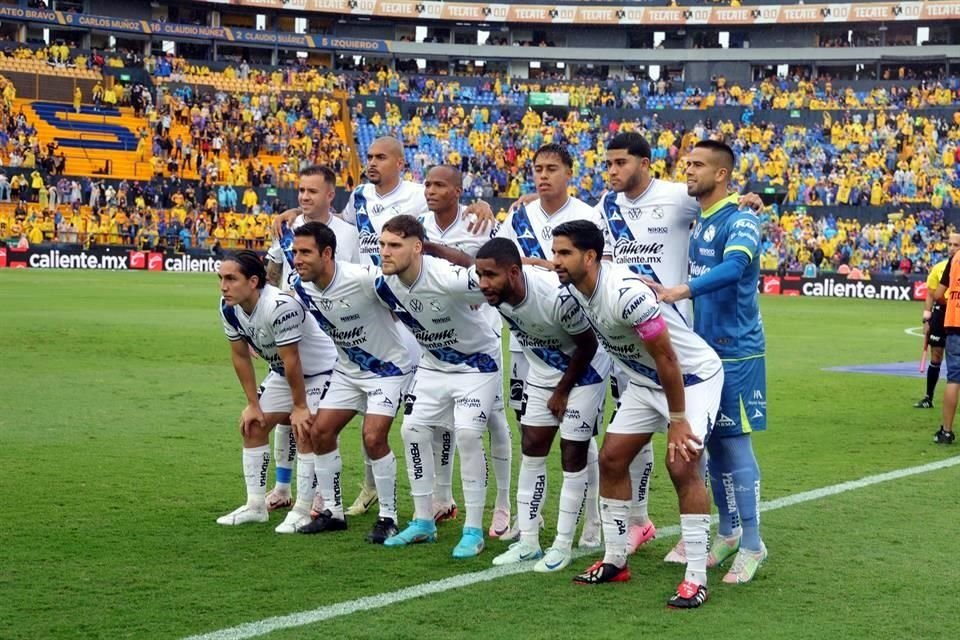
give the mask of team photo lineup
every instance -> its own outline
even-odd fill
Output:
[[[416,640],[606,638],[781,640],[945,640],[960,637],[952,533],[960,515],[955,425],[960,398],[960,0],[508,0],[0,0],[0,487],[0,640],[159,638],[178,640]]]
[[[422,185],[400,179],[404,168],[402,143],[391,137],[377,139],[367,152],[367,182],[354,191],[341,214],[330,211],[336,182],[332,169],[314,166],[300,172],[299,208],[280,215],[266,265],[252,250],[226,257],[219,271],[223,325],[247,404],[240,417],[247,502],[216,521],[228,526],[267,522],[272,509],[291,508],[275,532],[310,534],[348,530],[347,519],[377,505],[379,516],[366,541],[392,548],[437,541],[437,524],[456,517],[459,508],[452,495],[454,460],[459,459],[465,518],[452,558],[471,558],[484,552],[486,536],[515,542],[491,561],[496,566],[536,560],[534,572],[552,573],[570,566],[577,525],[580,548],[602,548],[603,557],[573,579],[584,586],[630,580],[627,557],[657,534],[646,505],[655,456],[650,436],[666,432],[665,463],[679,502],[681,538],[663,561],[687,567],[668,606],[694,609],[708,600],[707,569],[727,564],[723,582],[747,584],[768,556],[759,528],[760,473],[749,434],[766,429],[765,343],[758,302],[760,227],[747,202],[762,206],[758,197],[730,193],[735,154],[724,142],[702,140],[687,158],[686,185],[650,177],[651,146],[637,133],[622,133],[606,147],[611,190],[594,206],[566,194],[574,161],[560,144],[545,144],[533,155],[537,195],[519,201],[501,224],[491,220],[488,206],[463,207],[461,170],[448,164],[430,168]],[[355,415],[360,415],[364,471],[361,493],[345,510],[340,435]],[[554,541],[548,547],[539,541],[549,452],[559,430],[563,476]],[[514,411],[520,428],[522,458],[514,496],[511,491],[512,437],[505,410]],[[397,472],[405,466],[410,485],[413,518],[404,526],[398,515],[404,500],[396,493]],[[402,457],[391,451],[387,437],[397,414],[402,414]],[[488,465],[493,467],[496,496],[488,528],[485,524]],[[258,388],[251,352],[268,362],[270,371]],[[709,543],[711,495],[721,517],[713,543]],[[616,402],[615,418],[604,424],[608,385]],[[272,429],[276,484],[267,491]],[[509,332],[510,360],[505,366],[501,345],[504,327]],[[348,430],[344,446],[359,446]]]

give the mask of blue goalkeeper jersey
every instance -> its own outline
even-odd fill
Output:
[[[739,209],[738,196],[734,194],[699,214],[690,243],[690,277],[694,279],[707,274],[735,252],[742,252],[750,260],[736,284],[698,295],[694,300],[694,330],[726,361],[761,355],[765,352],[765,340],[759,306],[758,295],[760,239],[759,221],[751,211]]]

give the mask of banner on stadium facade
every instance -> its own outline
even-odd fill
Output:
[[[18,250],[6,247],[0,247],[0,268],[61,269],[125,271],[131,270],[203,273],[216,273],[220,267],[221,260],[211,256],[198,258],[185,254],[173,254],[154,251],[132,251],[126,248],[109,246],[86,248],[69,247],[47,245]]]
[[[789,24],[934,20],[960,20],[960,2],[923,1],[774,5],[739,7],[704,6],[700,7],[604,6],[591,4],[526,4],[447,2],[416,0],[200,0],[213,4],[380,17],[481,22],[622,25],[720,25]]]
[[[530,106],[569,106],[569,94],[565,92],[530,92],[528,95]]]
[[[679,7],[566,5],[444,2],[411,0],[198,0],[211,4],[306,11],[310,12],[427,20],[444,20],[489,23],[575,24],[590,25],[747,26],[752,25],[960,20],[960,1],[882,2],[800,5],[771,5],[740,7],[701,6]],[[0,9],[0,19],[48,24],[178,38],[202,39],[306,49],[358,51],[385,53],[391,51],[386,40],[287,33],[226,27],[214,27],[64,12],[3,5]]]
[[[774,274],[764,274],[760,276],[759,288],[760,292],[767,295],[802,296],[809,297],[828,297],[904,301],[924,301],[927,291],[925,280],[919,278],[914,280],[891,276],[874,276],[870,280],[850,279],[843,275],[830,273],[810,278],[793,275],[781,276]]]

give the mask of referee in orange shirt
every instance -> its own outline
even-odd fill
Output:
[[[938,299],[934,297],[937,288],[940,283],[948,263],[960,246],[960,234],[952,233],[948,239],[948,245],[949,257],[933,266],[927,278],[927,294],[924,302],[923,321],[923,327],[930,351],[930,357],[927,369],[926,395],[920,400],[914,404],[914,408],[932,408],[935,389],[939,379],[944,353],[945,340],[944,323],[945,306],[943,297]]]

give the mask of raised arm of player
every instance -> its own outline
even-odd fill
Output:
[[[271,230],[273,238],[278,238],[281,236],[284,225],[291,226],[301,212],[300,208],[292,208],[274,216],[271,226]]]
[[[548,410],[559,420],[563,419],[570,393],[576,381],[582,377],[589,367],[598,349],[598,342],[595,334],[591,329],[584,332],[571,336],[575,344],[575,349],[570,360],[570,364],[557,384],[553,393],[547,403]]]
[[[265,425],[265,418],[259,404],[258,389],[255,371],[247,343],[243,340],[232,340],[231,345],[231,353],[233,366],[241,386],[247,399],[247,404],[241,415],[240,427],[242,435],[247,436],[251,430],[258,427],[262,429]]]
[[[468,254],[460,250],[430,241],[423,242],[423,254],[435,257],[445,260],[455,265],[463,267],[471,267],[474,263],[474,258]]]

